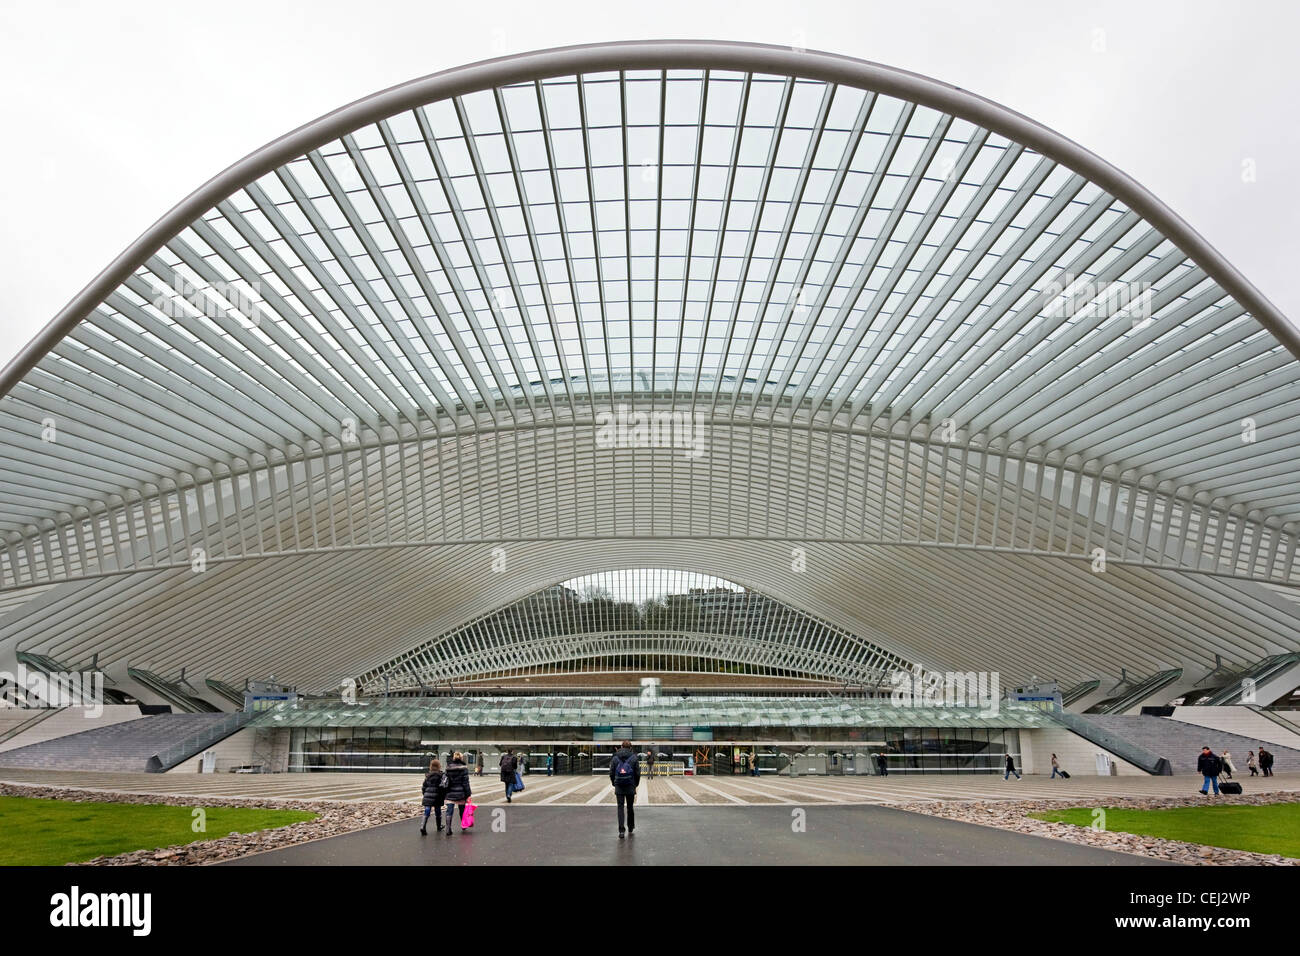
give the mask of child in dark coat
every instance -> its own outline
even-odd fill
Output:
[[[435,815],[438,832],[443,830],[442,811],[446,793],[447,783],[445,776],[442,771],[440,761],[435,758],[430,763],[428,772],[422,785],[422,802],[424,809],[424,815],[420,832],[422,836],[427,835],[427,822],[432,811]]]

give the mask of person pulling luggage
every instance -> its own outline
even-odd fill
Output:
[[[1199,792],[1207,796],[1211,785],[1215,796],[1220,794],[1218,778],[1222,770],[1221,760],[1213,752],[1210,747],[1204,746],[1198,758],[1197,765],[1198,770],[1203,776],[1203,785]]]

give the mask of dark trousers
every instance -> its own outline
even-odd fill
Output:
[[[616,792],[618,824],[619,833],[625,831],[625,805],[626,807],[626,830],[635,830],[634,804],[636,795],[634,791],[627,794]]]
[[[424,807],[424,824],[427,828],[427,822],[432,812],[435,816],[436,822],[439,828],[441,828],[442,822],[442,805],[436,805],[431,807],[429,806]]]

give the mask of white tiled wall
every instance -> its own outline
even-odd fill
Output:
[[[1021,772],[1051,776],[1051,754],[1056,753],[1061,768],[1074,776],[1097,776],[1096,755],[1102,748],[1064,727],[1051,727],[1020,732],[1023,768]],[[1135,775],[1148,776],[1146,771],[1111,754],[1111,762],[1117,766],[1117,775]]]

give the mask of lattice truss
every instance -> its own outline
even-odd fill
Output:
[[[794,75],[703,69],[640,69],[537,77],[436,100],[364,125],[245,183],[160,245],[0,398],[0,590],[18,593],[130,573],[371,548],[569,541],[591,543],[626,539],[898,545],[1068,558],[1298,585],[1300,389],[1296,356],[1169,238],[1079,172],[971,121],[867,88]],[[609,444],[598,429],[610,412],[691,428],[689,440]]]
[[[637,569],[622,573],[602,572],[552,586],[411,649],[387,664],[361,675],[358,690],[365,693],[426,689],[459,679],[513,678],[546,674],[670,672],[836,680],[855,685],[887,685],[890,673],[912,666],[902,658],[759,592],[697,573],[658,569]]]

